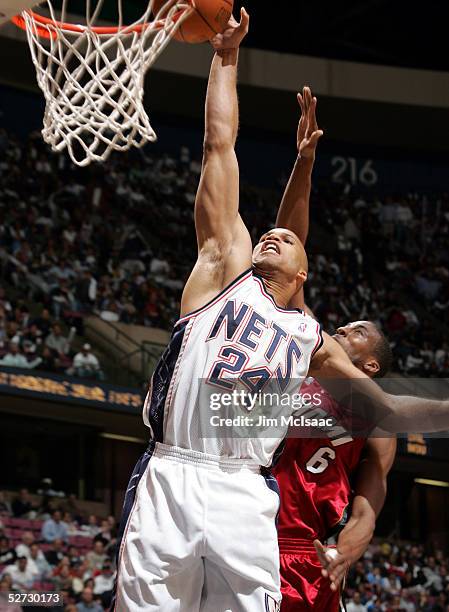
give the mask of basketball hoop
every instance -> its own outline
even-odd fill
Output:
[[[125,151],[133,146],[141,147],[148,141],[156,141],[156,136],[143,105],[144,76],[181,25],[194,9],[190,0],[167,0],[151,21],[154,0],[149,0],[144,14],[131,25],[124,25],[122,0],[117,0],[118,25],[114,27],[96,25],[105,0],[98,0],[95,9],[91,11],[91,0],[86,0],[85,24],[75,24],[68,21],[67,0],[63,0],[59,21],[51,0],[46,0],[49,17],[28,9],[12,20],[26,31],[39,86],[44,93],[46,104],[42,134],[45,141],[57,152],[67,149],[73,163],[83,167],[94,161],[105,161],[112,151]]]

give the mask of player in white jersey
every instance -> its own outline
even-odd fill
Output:
[[[203,415],[211,409],[202,399],[205,388],[229,391],[238,384],[250,391],[259,391],[269,382],[284,394],[297,393],[298,384],[307,374],[362,379],[365,393],[375,402],[383,426],[393,431],[403,426],[404,414],[417,416],[419,409],[434,417],[433,429],[448,427],[447,403],[388,396],[352,365],[344,351],[329,336],[322,339],[318,324],[301,310],[286,309],[291,299],[298,292],[307,278],[307,259],[300,240],[293,232],[279,228],[264,235],[252,253],[251,237],[239,214],[239,188],[238,166],[234,148],[238,126],[236,81],[239,46],[247,31],[249,18],[243,9],[240,24],[231,20],[228,30],[213,41],[216,51],[211,68],[206,104],[206,131],[202,174],[194,211],[198,243],[198,260],[183,292],[181,314],[170,343],[155,371],[144,409],[144,418],[151,431],[151,444],[136,466],[126,494],[121,527],[116,592],[112,609],[118,612],[156,611],[167,612],[253,612],[278,610],[280,599],[279,563],[275,519],[280,503],[268,470],[283,436],[260,439],[248,437],[212,439],[201,435]],[[427,430],[427,419],[421,419],[418,426]]]

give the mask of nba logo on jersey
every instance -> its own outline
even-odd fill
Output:
[[[267,594],[265,594],[265,606],[266,612],[280,612],[280,603],[275,600],[274,598]]]
[[[307,323],[304,322],[299,325],[299,329],[301,333],[304,333],[306,331],[307,327]]]

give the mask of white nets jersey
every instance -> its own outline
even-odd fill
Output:
[[[164,444],[227,458],[251,459],[266,467],[270,467],[274,454],[288,429],[275,437],[223,436],[219,427],[216,435],[202,435],[205,423],[210,423],[211,415],[210,396],[212,392],[229,393],[238,386],[253,394],[263,391],[269,383],[271,393],[275,385],[282,396],[297,394],[299,385],[307,375],[311,359],[322,343],[321,328],[317,322],[300,310],[286,310],[278,307],[268,292],[262,279],[249,270],[240,276],[206,306],[180,319],[175,325],[171,340],[154,373],[145,402],[143,414],[145,424],[151,428],[153,440]]]

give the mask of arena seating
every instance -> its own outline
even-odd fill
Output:
[[[354,603],[354,610],[365,610],[369,612],[386,612],[403,610],[407,612],[446,612],[449,601],[449,579],[448,574],[449,560],[441,550],[435,550],[430,544],[425,550],[423,545],[410,542],[385,542],[377,539],[369,548],[363,558],[350,570],[346,584],[345,596],[349,611]],[[98,567],[90,568],[84,565],[95,544],[95,538],[80,536],[71,536],[64,548],[64,555],[58,563],[51,566],[49,574],[34,581],[31,590],[49,592],[60,589],[58,577],[62,567],[68,562],[70,570],[68,582],[73,587],[63,589],[67,604],[79,602],[80,594],[74,588],[79,577],[79,568],[82,568],[82,585],[88,586],[90,579],[100,575],[101,571]],[[41,552],[45,554],[52,550],[52,544],[40,541],[43,519],[25,519],[15,518],[3,511],[0,515],[0,537],[5,536],[9,539],[9,548],[15,548],[20,542],[24,532],[32,531]],[[116,532],[111,534],[111,539],[106,548],[105,561],[114,563],[114,550]],[[106,609],[109,595],[97,594],[96,601]],[[9,565],[0,564],[0,582],[8,573]],[[82,521],[87,522],[87,517],[82,517]]]
[[[148,152],[113,157],[106,165],[97,165],[81,172],[69,164],[65,157],[52,155],[42,143],[38,134],[31,134],[26,143],[2,131],[0,177],[0,266],[7,290],[0,293],[0,358],[10,351],[8,341],[16,338],[28,363],[48,371],[65,371],[70,365],[71,349],[64,355],[43,349],[53,322],[62,319],[68,327],[82,333],[83,315],[94,312],[105,319],[170,329],[179,311],[180,293],[196,254],[192,212],[201,164],[183,146],[177,159],[168,155],[152,158]],[[369,318],[381,323],[390,339],[396,356],[395,369],[409,375],[444,376],[449,368],[449,341],[442,326],[449,317],[449,263],[446,245],[449,234],[449,202],[447,196],[400,195],[389,198],[368,197],[336,187],[320,188],[313,193],[308,302],[328,331],[351,319]],[[254,239],[273,221],[280,197],[243,184],[242,189],[242,211]],[[43,307],[49,311],[50,324],[41,314]],[[28,167],[25,182],[19,169]],[[322,241],[313,240],[314,232]]]
[[[399,611],[404,612],[447,612],[449,603],[448,590],[449,581],[447,576],[449,559],[442,552],[431,547],[426,549],[420,544],[413,544],[409,542],[388,543],[380,541],[371,545],[361,560],[350,570],[346,583],[345,598],[348,611],[369,612]]]
[[[83,588],[93,588],[97,604],[108,610],[111,592],[97,592],[95,585],[96,576],[109,575],[112,584],[113,570],[102,569],[104,565],[114,564],[117,529],[116,520],[109,517],[107,530],[101,530],[101,525],[107,522],[106,517],[102,520],[92,516],[81,516],[71,523],[71,528],[89,531],[93,535],[77,535],[69,536],[67,542],[62,545],[61,552],[54,556],[54,544],[42,540],[42,527],[49,515],[44,512],[45,499],[41,498],[41,504],[34,507],[33,514],[37,514],[38,518],[19,518],[12,516],[10,500],[15,498],[0,491],[2,503],[0,511],[0,539],[7,538],[6,547],[0,544],[0,582],[5,583],[3,590],[38,592],[62,591],[66,605],[79,602]],[[38,564],[36,573],[26,585],[20,583],[22,576],[16,577],[13,568],[18,563],[16,550],[23,554],[17,547],[23,545],[23,535],[31,533],[38,548],[38,555],[43,558],[44,570]],[[65,500],[60,500],[59,505],[61,510],[65,510]],[[102,551],[98,551],[95,541],[101,541]],[[13,555],[7,562],[3,562],[11,551]],[[29,547],[25,555],[30,559]],[[67,565],[69,571],[63,569]],[[59,576],[64,573],[64,578]],[[73,503],[79,503],[76,499]]]

